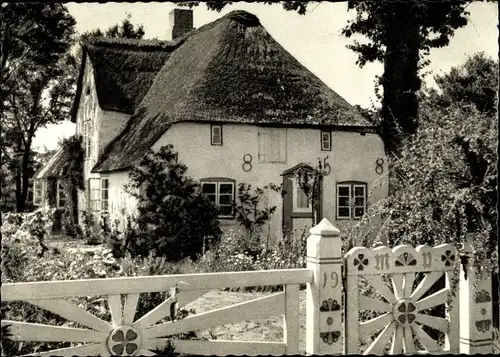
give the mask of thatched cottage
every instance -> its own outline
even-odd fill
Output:
[[[270,195],[268,204],[278,207],[267,228],[269,238],[279,237],[283,231],[310,225],[313,211],[294,179],[295,169],[305,165],[315,166],[319,158],[329,171],[324,179],[318,214],[339,225],[341,221],[353,222],[364,214],[369,200],[376,200],[388,194],[386,184],[377,187],[368,195],[373,185],[387,170],[383,143],[374,125],[300,63],[271,37],[255,15],[242,11],[234,11],[198,29],[192,29],[192,11],[175,9],[171,14],[173,41],[126,40],[105,38],[83,45],[83,58],[71,120],[76,123],[76,132],[85,138],[85,191],[79,194],[79,208],[99,214],[107,211],[111,217],[122,219],[123,212],[134,213],[135,201],[124,192],[130,168],[137,164],[148,150],[171,144],[178,153],[178,159],[188,166],[188,175],[200,181],[203,189],[223,208],[222,227],[235,225],[234,213],[231,207],[239,183],[248,183],[255,187],[262,187],[271,183],[284,185],[284,194]]]

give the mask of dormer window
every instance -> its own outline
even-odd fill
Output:
[[[331,151],[331,132],[329,131],[321,131],[321,150],[324,151]]]
[[[211,145],[222,145],[222,125],[218,124],[212,124],[211,127]]]

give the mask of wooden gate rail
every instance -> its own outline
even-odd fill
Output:
[[[19,341],[64,342],[79,342],[88,344],[44,352],[37,355],[45,356],[56,355],[65,356],[98,354],[102,356],[117,355],[155,355],[151,350],[160,349],[166,345],[168,336],[247,320],[284,315],[284,342],[240,341],[205,341],[173,340],[177,353],[213,355],[244,354],[253,355],[268,354],[277,355],[298,353],[299,332],[299,285],[313,282],[313,271],[306,269],[279,270],[137,277],[4,284],[1,289],[3,301],[21,300],[49,311],[88,328],[76,328],[3,320],[2,326],[10,325],[11,339]],[[275,294],[187,317],[183,319],[156,324],[172,313],[172,308],[177,309],[195,300],[211,290],[226,287],[261,285],[263,284],[284,285],[284,291]],[[106,294],[112,321],[104,321],[63,298]],[[134,320],[140,293],[158,292],[171,291],[170,297],[140,318]],[[122,305],[122,294],[126,302]]]

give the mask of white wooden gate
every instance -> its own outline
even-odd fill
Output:
[[[436,247],[420,246],[415,249],[410,246],[402,245],[394,248],[382,247],[371,249],[360,247],[354,248],[347,253],[345,263],[346,279],[346,353],[381,354],[385,352],[392,354],[425,352],[433,354],[446,352],[451,353],[459,353],[459,295],[452,295],[452,284],[458,285],[457,252],[453,244],[445,244]],[[429,328],[442,333],[443,340],[439,341],[439,333],[429,333]],[[436,307],[442,307],[442,316],[436,316]],[[365,294],[369,289],[371,297]]]

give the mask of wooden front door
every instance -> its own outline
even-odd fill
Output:
[[[305,165],[303,164],[295,166],[291,169],[287,170],[282,174],[283,178],[283,190],[282,219],[283,235],[285,236],[293,232],[298,226],[302,227],[305,225],[313,225],[314,212],[318,220],[320,219],[322,211],[322,194],[312,208],[307,208],[311,204],[306,202],[307,200],[305,195],[295,182],[295,174],[296,170]]]

